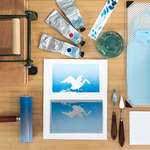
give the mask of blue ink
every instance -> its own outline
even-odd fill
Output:
[[[53,83],[52,86],[53,92],[79,92],[83,93],[88,92],[98,92],[100,91],[99,74],[99,69],[98,65],[94,64],[88,64],[90,65],[82,64],[81,63],[80,67],[76,64],[60,64],[58,65],[54,65],[53,68],[53,80],[52,78]]]

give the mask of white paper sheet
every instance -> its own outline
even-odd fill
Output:
[[[130,132],[130,145],[150,145],[150,112],[135,111],[131,111],[133,112],[130,112],[130,116],[129,121],[130,121],[129,125],[130,124],[129,128]]]
[[[106,60],[63,60],[54,59],[56,60],[44,59],[44,95],[43,108],[43,139],[64,139],[71,140],[75,139],[86,140],[107,140],[107,81],[108,81],[107,77],[108,61]],[[84,82],[83,86],[80,88],[75,87],[80,84],[76,81]],[[84,129],[82,128],[84,124]],[[89,121],[89,123],[86,122]]]

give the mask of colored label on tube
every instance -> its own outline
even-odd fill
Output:
[[[75,2],[74,0],[56,0],[57,5],[58,5],[61,10],[69,20],[71,23],[76,29],[81,31],[82,32],[85,30],[83,18],[81,17],[80,10],[76,7]]]
[[[119,0],[107,0],[107,1],[104,7],[98,17],[95,23],[90,31],[88,36],[92,39],[95,40],[96,40],[99,35],[101,32],[107,21],[112,13],[116,7],[118,3]]]
[[[48,17],[47,16],[46,23],[54,28],[59,32],[66,38],[73,42],[73,43],[77,45],[80,44],[82,47],[85,43],[82,36],[81,35],[76,29],[65,20],[57,10],[53,11]]]
[[[41,35],[41,39],[40,41],[39,48],[44,50],[53,52],[57,52],[70,57],[75,58],[80,58],[84,56],[84,52],[80,52],[82,51],[77,47],[73,45],[59,40],[49,35],[44,33],[44,34]]]

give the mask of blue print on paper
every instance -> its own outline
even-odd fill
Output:
[[[57,92],[100,92],[99,69],[99,65],[93,64],[72,64],[54,64],[52,69],[53,73],[52,78],[53,83],[52,84],[52,89],[54,93]]]
[[[50,107],[51,111],[51,128],[50,132],[53,133],[102,133],[103,131],[103,105],[102,101],[91,101],[77,102],[79,101],[73,102],[72,102],[68,100],[66,101],[64,101],[52,102]]]

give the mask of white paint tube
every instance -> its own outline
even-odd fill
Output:
[[[57,10],[54,11],[47,17],[46,22],[47,24],[55,29],[59,32],[66,38],[73,42],[73,43],[77,45],[80,44],[82,47],[85,43],[85,40],[84,42],[83,38],[79,32],[71,25],[67,22]]]
[[[101,32],[107,21],[112,13],[116,7],[118,3],[119,0],[107,0],[107,1],[104,7],[98,17],[95,23],[90,31],[88,36],[92,39],[95,40],[96,40],[99,35]]]
[[[56,2],[58,6],[68,19],[74,27],[75,28],[81,32],[83,32],[85,29],[85,25],[82,17],[80,13],[80,11],[75,4],[75,0],[56,0]]]
[[[41,36],[40,42],[39,44],[39,48],[44,50],[46,51],[53,52],[57,52],[70,57],[75,58],[79,58],[84,57],[84,52],[80,50],[81,49],[73,45],[60,40],[56,39],[53,37],[47,34],[43,33]]]

